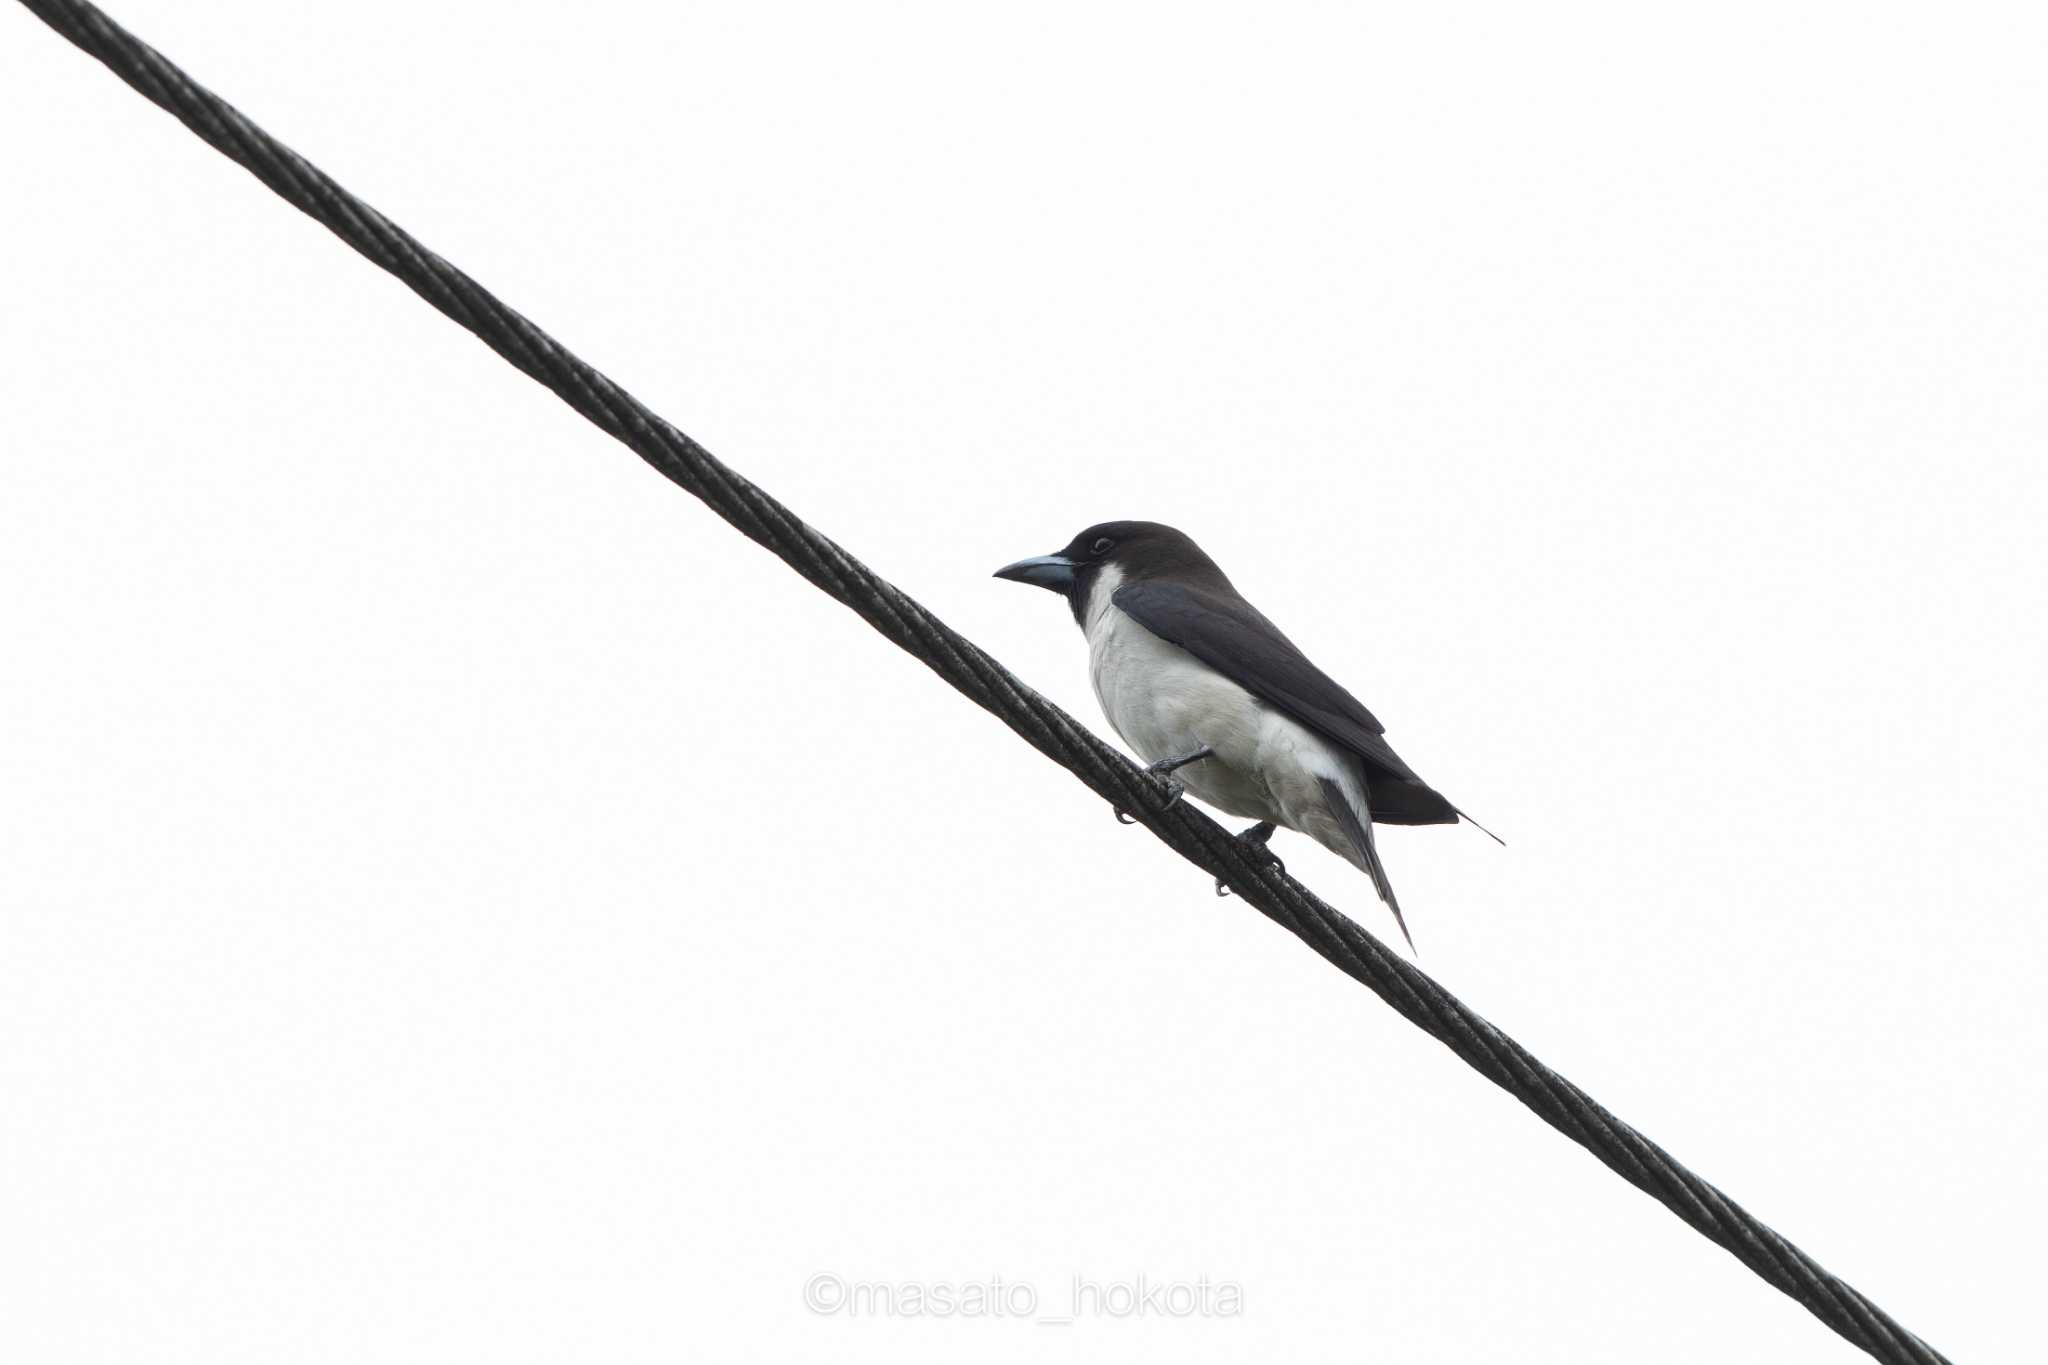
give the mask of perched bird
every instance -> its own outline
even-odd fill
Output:
[[[1451,824],[1471,818],[1422,781],[1387,743],[1381,723],[1355,698],[1316,666],[1233,587],[1220,568],[1185,533],[1143,520],[1091,525],[1057,553],[1019,560],[994,575],[1063,594],[1088,641],[1092,687],[1113,728],[1157,774],[1227,814],[1260,822],[1239,835],[1263,852],[1277,825],[1305,834],[1369,874],[1412,949],[1413,941],[1375,844],[1371,824]]]

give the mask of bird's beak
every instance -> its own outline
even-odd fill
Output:
[[[994,577],[1035,585],[1055,592],[1066,593],[1074,586],[1076,562],[1062,555],[1052,554],[1023,559],[996,571]]]

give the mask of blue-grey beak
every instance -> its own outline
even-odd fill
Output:
[[[1064,594],[1074,586],[1076,562],[1062,555],[1052,554],[1023,559],[996,571],[995,577],[1034,585]]]

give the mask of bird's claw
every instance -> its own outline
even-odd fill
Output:
[[[1277,828],[1272,822],[1262,822],[1236,836],[1241,845],[1245,845],[1248,856],[1271,866],[1281,875],[1285,875],[1285,863],[1269,849],[1268,843]],[[1216,878],[1216,894],[1220,898],[1233,894],[1223,877]]]
[[[1205,743],[1188,754],[1177,757],[1161,760],[1148,766],[1145,770],[1148,774],[1162,779],[1166,789],[1165,797],[1151,813],[1156,816],[1164,813],[1180,801],[1186,790],[1185,784],[1173,775],[1176,769],[1196,761],[1213,756],[1214,750]],[[1120,824],[1136,824],[1141,822],[1120,807],[1113,807],[1113,813]]]
[[[1185,793],[1185,784],[1170,775],[1165,775],[1164,779],[1168,793],[1152,813],[1156,816],[1164,813],[1175,805]],[[1113,814],[1120,823],[1128,825],[1142,823],[1119,807],[1113,807]]]

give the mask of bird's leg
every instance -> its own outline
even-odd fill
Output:
[[[1239,833],[1236,838],[1250,846],[1250,852],[1255,856],[1261,857],[1284,876],[1285,866],[1281,859],[1270,851],[1268,842],[1276,831],[1276,825],[1270,821],[1263,821]],[[1220,898],[1231,894],[1223,878],[1218,878],[1216,882],[1216,893]]]
[[[1205,743],[1186,754],[1158,761],[1148,766],[1145,771],[1149,774],[1165,778],[1168,790],[1166,798],[1153,814],[1162,813],[1178,802],[1185,790],[1185,785],[1171,774],[1179,768],[1214,755],[1214,749]],[[1120,823],[1131,824],[1138,823],[1120,808],[1112,808]]]

